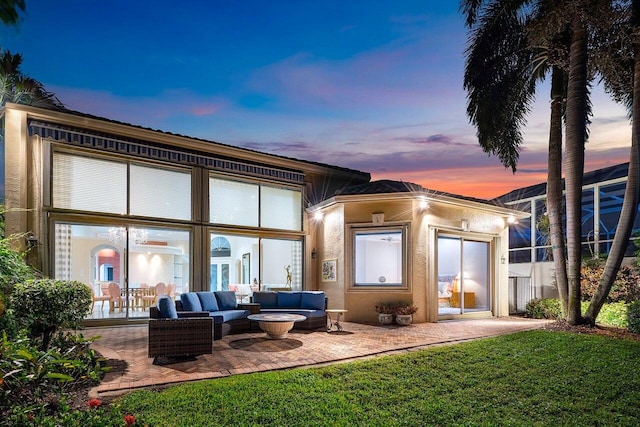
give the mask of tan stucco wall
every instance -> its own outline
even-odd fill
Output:
[[[336,282],[321,282],[319,267],[316,276],[320,288],[327,293],[330,308],[344,308],[348,310],[344,320],[365,323],[377,323],[377,314],[374,310],[375,305],[382,302],[412,302],[418,306],[418,311],[414,316],[414,322],[438,322],[436,262],[436,230],[462,234],[462,218],[469,221],[469,231],[463,234],[491,240],[493,251],[493,278],[495,286],[492,296],[493,315],[500,316],[508,315],[508,265],[501,263],[501,256],[507,257],[508,227],[502,215],[469,207],[433,202],[424,211],[419,208],[417,199],[399,197],[395,199],[386,198],[381,200],[360,202],[356,200],[334,204],[324,210],[324,221],[315,224],[317,228],[318,266],[325,259],[336,258],[338,262],[338,277]],[[384,213],[384,225],[410,224],[408,283],[408,289],[385,289],[375,290],[350,288],[352,281],[350,251],[350,226],[374,226],[371,216],[375,213]]]

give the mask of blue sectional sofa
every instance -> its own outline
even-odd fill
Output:
[[[175,310],[179,318],[208,317],[213,320],[213,339],[217,340],[230,333],[244,332],[257,329],[257,322],[250,322],[246,317],[251,314],[262,313],[284,313],[299,314],[306,317],[305,321],[295,323],[294,329],[308,329],[326,328],[327,318],[325,310],[327,306],[327,300],[324,292],[318,291],[272,291],[254,292],[251,303],[247,304],[237,303],[235,292],[231,291],[217,291],[211,292],[204,291],[182,293],[179,300],[175,301]],[[155,319],[165,319],[175,315],[166,307],[161,311],[162,306],[152,306],[150,312],[151,322]]]
[[[252,298],[252,303],[260,303],[260,313],[286,313],[304,315],[307,319],[304,321],[295,323],[294,329],[309,329],[326,328],[327,320],[327,316],[325,310],[327,306],[327,299],[325,293],[321,291],[261,291],[259,292],[254,292]]]

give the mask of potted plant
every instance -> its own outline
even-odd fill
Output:
[[[395,316],[396,322],[399,325],[406,326],[412,324],[412,315],[416,313],[418,309],[413,303],[408,304],[402,303],[396,306]]]
[[[387,325],[393,323],[393,317],[396,311],[395,305],[390,303],[380,303],[375,306],[375,310],[378,314],[379,323],[383,325]]]

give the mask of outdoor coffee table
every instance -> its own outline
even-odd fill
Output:
[[[266,332],[269,338],[274,339],[282,339],[286,337],[288,333],[293,327],[294,323],[297,322],[306,320],[306,317],[301,315],[278,313],[265,313],[263,314],[253,314],[246,317],[250,320],[257,321],[261,329]]]

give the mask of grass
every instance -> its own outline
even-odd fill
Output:
[[[159,392],[146,390],[134,392],[123,397],[119,403],[131,413],[141,416],[151,426],[271,425],[278,426],[339,426],[492,425],[527,426],[568,425],[638,425],[640,421],[640,342],[598,336],[546,331],[530,331],[456,345],[434,348],[408,354],[320,368],[242,375],[174,386]]]

